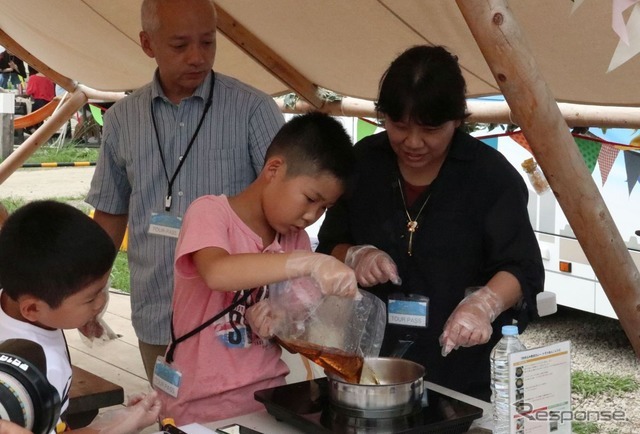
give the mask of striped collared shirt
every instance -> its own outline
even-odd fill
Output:
[[[112,214],[128,214],[128,256],[131,278],[132,322],[139,340],[151,344],[167,344],[170,340],[169,324],[173,283],[173,262],[176,239],[148,234],[151,213],[163,213],[168,186],[167,176],[171,179],[200,121],[212,81],[207,78],[192,95],[175,105],[166,98],[155,74],[153,81],[117,103],[105,113],[102,147],[86,202],[104,212]],[[201,128],[173,184],[171,209],[168,214],[182,217],[193,199],[208,194],[236,195],[250,184],[261,170],[268,144],[285,121],[274,101],[267,95],[233,78],[216,73],[212,105],[205,117]],[[153,125],[151,113],[152,101],[157,128],[157,138]],[[159,150],[161,148],[166,166],[166,176]]]

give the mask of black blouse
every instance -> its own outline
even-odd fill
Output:
[[[337,244],[371,244],[388,253],[397,264],[402,283],[400,288],[388,283],[367,289],[387,302],[389,293],[398,292],[420,294],[429,297],[429,323],[426,329],[387,325],[381,356],[393,354],[400,340],[414,341],[403,357],[425,365],[428,380],[485,400],[489,400],[489,353],[501,336],[500,328],[516,319],[522,332],[530,319],[537,317],[535,296],[543,290],[544,272],[539,247],[529,220],[527,208],[528,192],[522,177],[499,152],[467,134],[457,131],[454,136],[448,154],[438,175],[430,187],[410,206],[409,213],[414,219],[429,194],[429,199],[418,220],[418,228],[413,236],[412,255],[408,255],[407,217],[399,188],[397,159],[384,132],[363,139],[355,145],[358,162],[353,186],[334,207],[328,211],[319,233],[319,252],[330,253]],[[498,271],[508,271],[520,281],[525,301],[516,309],[510,309],[495,319],[493,337],[487,344],[455,350],[443,359],[438,340],[447,319],[464,296],[465,287],[485,285]]]

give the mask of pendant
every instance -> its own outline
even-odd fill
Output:
[[[412,247],[413,235],[416,230],[417,230],[418,226],[418,224],[416,220],[410,220],[407,224],[407,228],[409,232],[408,251],[408,255],[412,257]]]

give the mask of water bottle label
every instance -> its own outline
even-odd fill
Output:
[[[429,298],[421,295],[415,294],[403,295],[405,294],[391,294],[389,298],[388,309],[388,323],[397,325],[426,328],[428,324]]]

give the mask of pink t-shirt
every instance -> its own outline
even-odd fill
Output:
[[[214,421],[259,410],[264,407],[252,396],[255,391],[285,384],[284,378],[290,371],[282,360],[280,347],[253,334],[245,323],[244,313],[247,308],[268,296],[267,287],[257,288],[249,298],[224,317],[195,335],[177,345],[171,366],[183,373],[177,399],[160,391],[163,408],[163,417],[171,417],[179,424]],[[305,231],[281,236],[269,246],[262,246],[262,240],[232,210],[226,197],[209,195],[195,200],[185,214],[176,250],[175,261],[175,282],[173,302],[173,323],[176,338],[184,335],[216,315],[243,295],[244,291],[222,292],[210,290],[197,272],[192,257],[193,253],[207,247],[220,247],[232,254],[270,252],[274,254],[299,250],[310,250],[310,241]]]

